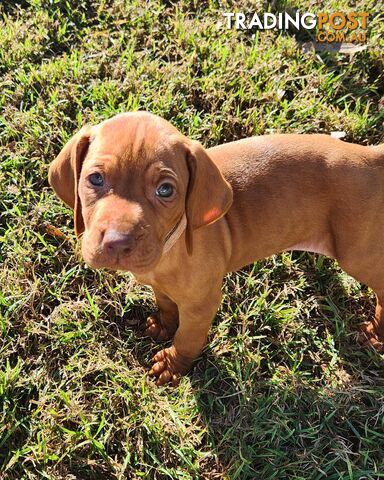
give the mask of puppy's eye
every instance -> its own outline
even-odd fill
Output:
[[[168,183],[162,183],[156,190],[156,195],[162,198],[167,198],[171,197],[174,191],[174,188],[172,184]]]
[[[104,182],[103,176],[99,173],[92,173],[88,178],[90,183],[94,186],[101,187],[99,186],[103,186]]]

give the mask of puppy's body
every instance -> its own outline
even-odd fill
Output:
[[[323,135],[292,135],[288,134],[255,137],[219,146],[208,150],[208,154],[219,167],[233,188],[234,202],[228,212],[219,222],[226,222],[231,232],[231,255],[227,270],[232,271],[259,259],[287,250],[305,250],[320,253],[337,259],[347,272],[348,258],[353,257],[355,263],[358,258],[364,262],[366,271],[359,280],[375,285],[384,283],[383,275],[379,272],[377,281],[371,267],[384,261],[384,228],[380,219],[384,204],[384,149],[351,144]],[[376,252],[371,256],[373,244]],[[349,271],[353,275],[359,273]]]
[[[205,344],[209,328],[221,301],[221,286],[224,275],[254,261],[285,250],[305,250],[322,253],[336,259],[346,272],[375,290],[377,297],[376,317],[365,328],[366,339],[377,348],[384,338],[384,274],[384,148],[354,145],[323,135],[274,135],[250,138],[204,150],[184,137],[166,122],[152,115],[139,113],[115,117],[85,135],[68,144],[50,168],[50,181],[62,198],[75,208],[76,222],[84,232],[83,255],[90,265],[132,270],[138,280],[154,287],[159,313],[148,318],[146,333],[161,341],[174,335],[173,346],[155,355],[152,371],[160,384],[170,381],[176,384],[179,375],[187,372]],[[157,173],[149,174],[154,164],[176,183],[177,194],[164,208],[153,198],[151,185],[159,182]],[[100,192],[90,191],[87,178],[113,150],[114,160],[110,158],[102,167],[109,189]],[[78,202],[68,200],[59,185],[66,167],[76,177]],[[168,252],[163,246],[175,231],[179,232]],[[187,229],[177,229],[186,215]],[[140,142],[137,134],[131,135],[140,124]],[[83,144],[89,142],[88,153],[83,151]]]

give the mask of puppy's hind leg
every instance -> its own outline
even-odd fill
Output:
[[[361,327],[362,335],[362,344],[373,347],[376,350],[381,353],[384,351],[384,287],[383,289],[375,291],[377,304],[376,304],[375,315],[371,322],[365,324]]]
[[[363,248],[350,250],[343,258],[337,258],[340,267],[347,273],[353,277],[358,281],[370,287],[376,293],[376,305],[375,314],[372,320],[361,325],[360,330],[359,341],[363,346],[372,347],[379,352],[384,352],[384,286],[382,273],[384,266],[382,262],[384,251],[377,252],[375,256],[369,259],[369,263],[367,263],[366,247]]]
[[[154,290],[158,311],[152,314],[147,318],[146,325],[145,334],[160,342],[167,340],[173,337],[179,325],[179,314],[177,305],[167,296],[157,290]]]

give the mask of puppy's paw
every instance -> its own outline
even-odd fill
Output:
[[[165,384],[170,383],[174,386],[178,385],[180,381],[180,377],[189,371],[192,365],[193,361],[178,354],[174,346],[164,349],[155,355],[152,359],[154,363],[149,373],[157,378],[156,385],[160,386]]]
[[[361,346],[374,348],[378,353],[384,353],[384,342],[382,338],[376,332],[372,323],[367,323],[360,326],[359,343],[363,345]]]
[[[160,319],[159,314],[151,314],[147,319],[145,327],[145,332],[144,330],[145,335],[149,336],[155,340],[160,342],[168,340],[172,337],[173,332],[169,332],[167,328],[163,326]]]

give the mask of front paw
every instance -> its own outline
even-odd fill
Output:
[[[147,318],[145,331],[145,335],[149,336],[155,340],[160,342],[168,340],[172,337],[173,332],[171,332],[162,324],[160,319],[159,314],[152,314]]]
[[[170,382],[174,386],[178,385],[180,381],[180,377],[189,371],[193,363],[193,360],[178,354],[178,353],[173,345],[169,348],[163,349],[154,356],[152,360],[155,362],[149,373],[157,378],[156,385],[160,386]]]
[[[384,344],[383,340],[377,333],[374,328],[374,325],[370,322],[371,323],[363,324],[360,328],[359,343],[366,347],[370,347],[375,349],[379,353],[384,353]]]

